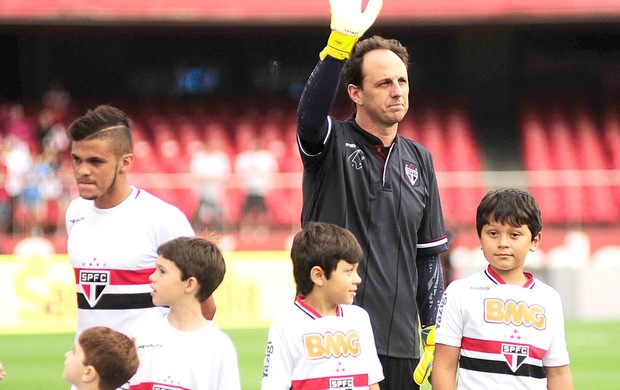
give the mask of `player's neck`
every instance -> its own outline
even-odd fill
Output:
[[[102,209],[107,209],[115,207],[120,204],[130,196],[133,190],[128,184],[121,184],[119,183],[113,187],[115,188],[110,188],[105,194],[95,199],[94,202],[95,207]]]
[[[82,383],[78,386],[74,385],[75,390],[100,390],[99,381],[100,380],[93,380],[95,381],[85,382]]]
[[[382,141],[383,145],[387,147],[391,146],[396,136],[398,127],[397,123],[389,127],[385,127],[375,121],[372,120],[363,113],[358,110],[357,114],[355,119],[358,125],[365,131],[373,135]]]
[[[195,300],[195,302],[177,305],[171,305],[168,316],[168,320],[171,326],[181,331],[192,331],[197,330],[205,326],[208,322],[202,314],[201,308],[199,302]]]
[[[523,286],[529,281],[529,277],[525,274],[523,268],[508,271],[504,271],[493,269],[496,274],[502,279],[505,284],[510,284],[519,286]]]
[[[337,304],[327,301],[325,298],[313,291],[312,293],[307,295],[303,300],[305,304],[309,306],[322,316],[333,316],[337,315]]]

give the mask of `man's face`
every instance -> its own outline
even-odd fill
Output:
[[[369,52],[364,57],[362,68],[363,79],[361,87],[357,89],[355,102],[358,110],[363,112],[376,123],[388,127],[400,122],[408,111],[408,102],[409,86],[407,68],[401,59],[391,51],[382,49]]]
[[[127,155],[121,157],[117,157],[111,148],[110,141],[103,139],[93,139],[91,140],[74,141],[72,144],[72,165],[79,193],[82,198],[90,200],[94,200],[96,205],[100,207],[115,196],[116,192],[117,176],[124,165],[123,161]]]

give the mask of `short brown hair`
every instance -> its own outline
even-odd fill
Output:
[[[483,198],[477,209],[476,222],[476,227],[479,238],[483,227],[492,219],[500,223],[504,223],[517,227],[523,225],[527,225],[532,235],[532,240],[542,229],[542,218],[540,209],[533,196],[526,191],[518,189],[508,188],[489,191]]]
[[[336,269],[340,259],[352,264],[359,263],[362,259],[362,250],[354,235],[348,230],[333,224],[322,222],[309,222],[294,236],[291,252],[291,257],[293,264],[293,272],[298,294],[307,295],[312,291],[314,284],[310,277],[310,270],[315,266],[319,266],[325,273],[326,279],[330,278],[332,271]]]
[[[110,141],[115,155],[119,156],[126,153],[131,153],[133,149],[133,143],[129,118],[120,109],[107,105],[101,105],[93,109],[87,111],[85,115],[76,119],[70,126],[68,130],[68,136],[71,141],[77,141],[97,139],[106,139]]]
[[[96,326],[84,330],[79,336],[78,341],[84,353],[84,360],[83,364],[86,366],[90,365],[94,367],[100,377],[99,386],[101,390],[113,390],[118,388],[130,380],[137,371],[139,363],[135,342],[127,336],[110,328],[102,326]]]
[[[363,74],[362,69],[364,57],[368,52],[376,50],[389,50],[395,53],[403,62],[408,70],[409,66],[409,55],[407,50],[397,39],[386,39],[380,36],[376,35],[357,42],[351,56],[345,64],[343,69],[345,85],[354,84],[352,85],[361,86],[363,81]]]
[[[157,250],[157,254],[174,263],[181,273],[182,280],[186,280],[191,277],[195,277],[199,281],[200,287],[197,296],[198,300],[202,302],[212,295],[215,290],[222,282],[225,274],[226,268],[223,256],[216,244],[206,239],[199,237],[181,237],[171,240],[161,245]]]

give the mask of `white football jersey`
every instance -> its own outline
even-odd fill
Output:
[[[203,328],[193,331],[181,331],[171,326],[168,320],[167,311],[163,310],[158,313],[149,313],[139,319],[129,327],[128,335],[135,338],[140,364],[137,372],[130,381],[130,390],[150,390],[154,389],[169,390],[241,390],[236,350],[230,338],[210,321]]]
[[[273,323],[270,328],[265,356],[262,385],[262,390],[283,389],[310,389],[315,390],[338,389],[368,389],[369,385],[380,382],[384,378],[381,364],[378,357],[368,314],[363,308],[353,305],[339,305],[337,316],[322,316],[307,305],[298,297],[294,305],[285,310]]]
[[[555,289],[526,273],[530,280],[523,286],[507,284],[489,267],[483,271],[463,279],[452,282],[445,291],[437,316],[435,339],[436,344],[442,344],[461,348],[460,353],[457,389],[547,389],[547,384],[544,367],[564,366],[570,363],[565,339],[564,320],[561,298]]]
[[[156,252],[160,245],[174,238],[182,236],[195,236],[194,232],[187,218],[178,208],[165,202],[143,190],[133,188],[132,194],[118,206],[108,209],[99,209],[94,206],[94,201],[77,198],[72,201],[66,213],[66,222],[68,237],[67,249],[70,260],[75,272],[77,299],[78,303],[76,336],[90,326],[106,326],[119,331],[124,331],[124,327],[135,320],[139,315],[154,308],[150,294],[151,290],[148,278],[155,268]]]

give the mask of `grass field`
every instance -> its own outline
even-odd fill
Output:
[[[51,335],[0,335],[0,359],[3,363],[8,374],[0,384],[0,390],[68,390],[68,385],[61,379],[65,352],[73,347],[73,336],[68,334],[55,334]],[[593,322],[569,321],[567,325],[567,339],[571,356],[571,367],[576,389],[616,390],[620,388],[620,321]],[[267,331],[263,329],[245,329],[243,330],[227,330],[237,348],[241,374],[242,386],[244,390],[259,390],[262,371],[263,355]],[[428,390],[431,386],[425,386],[423,390]]]

